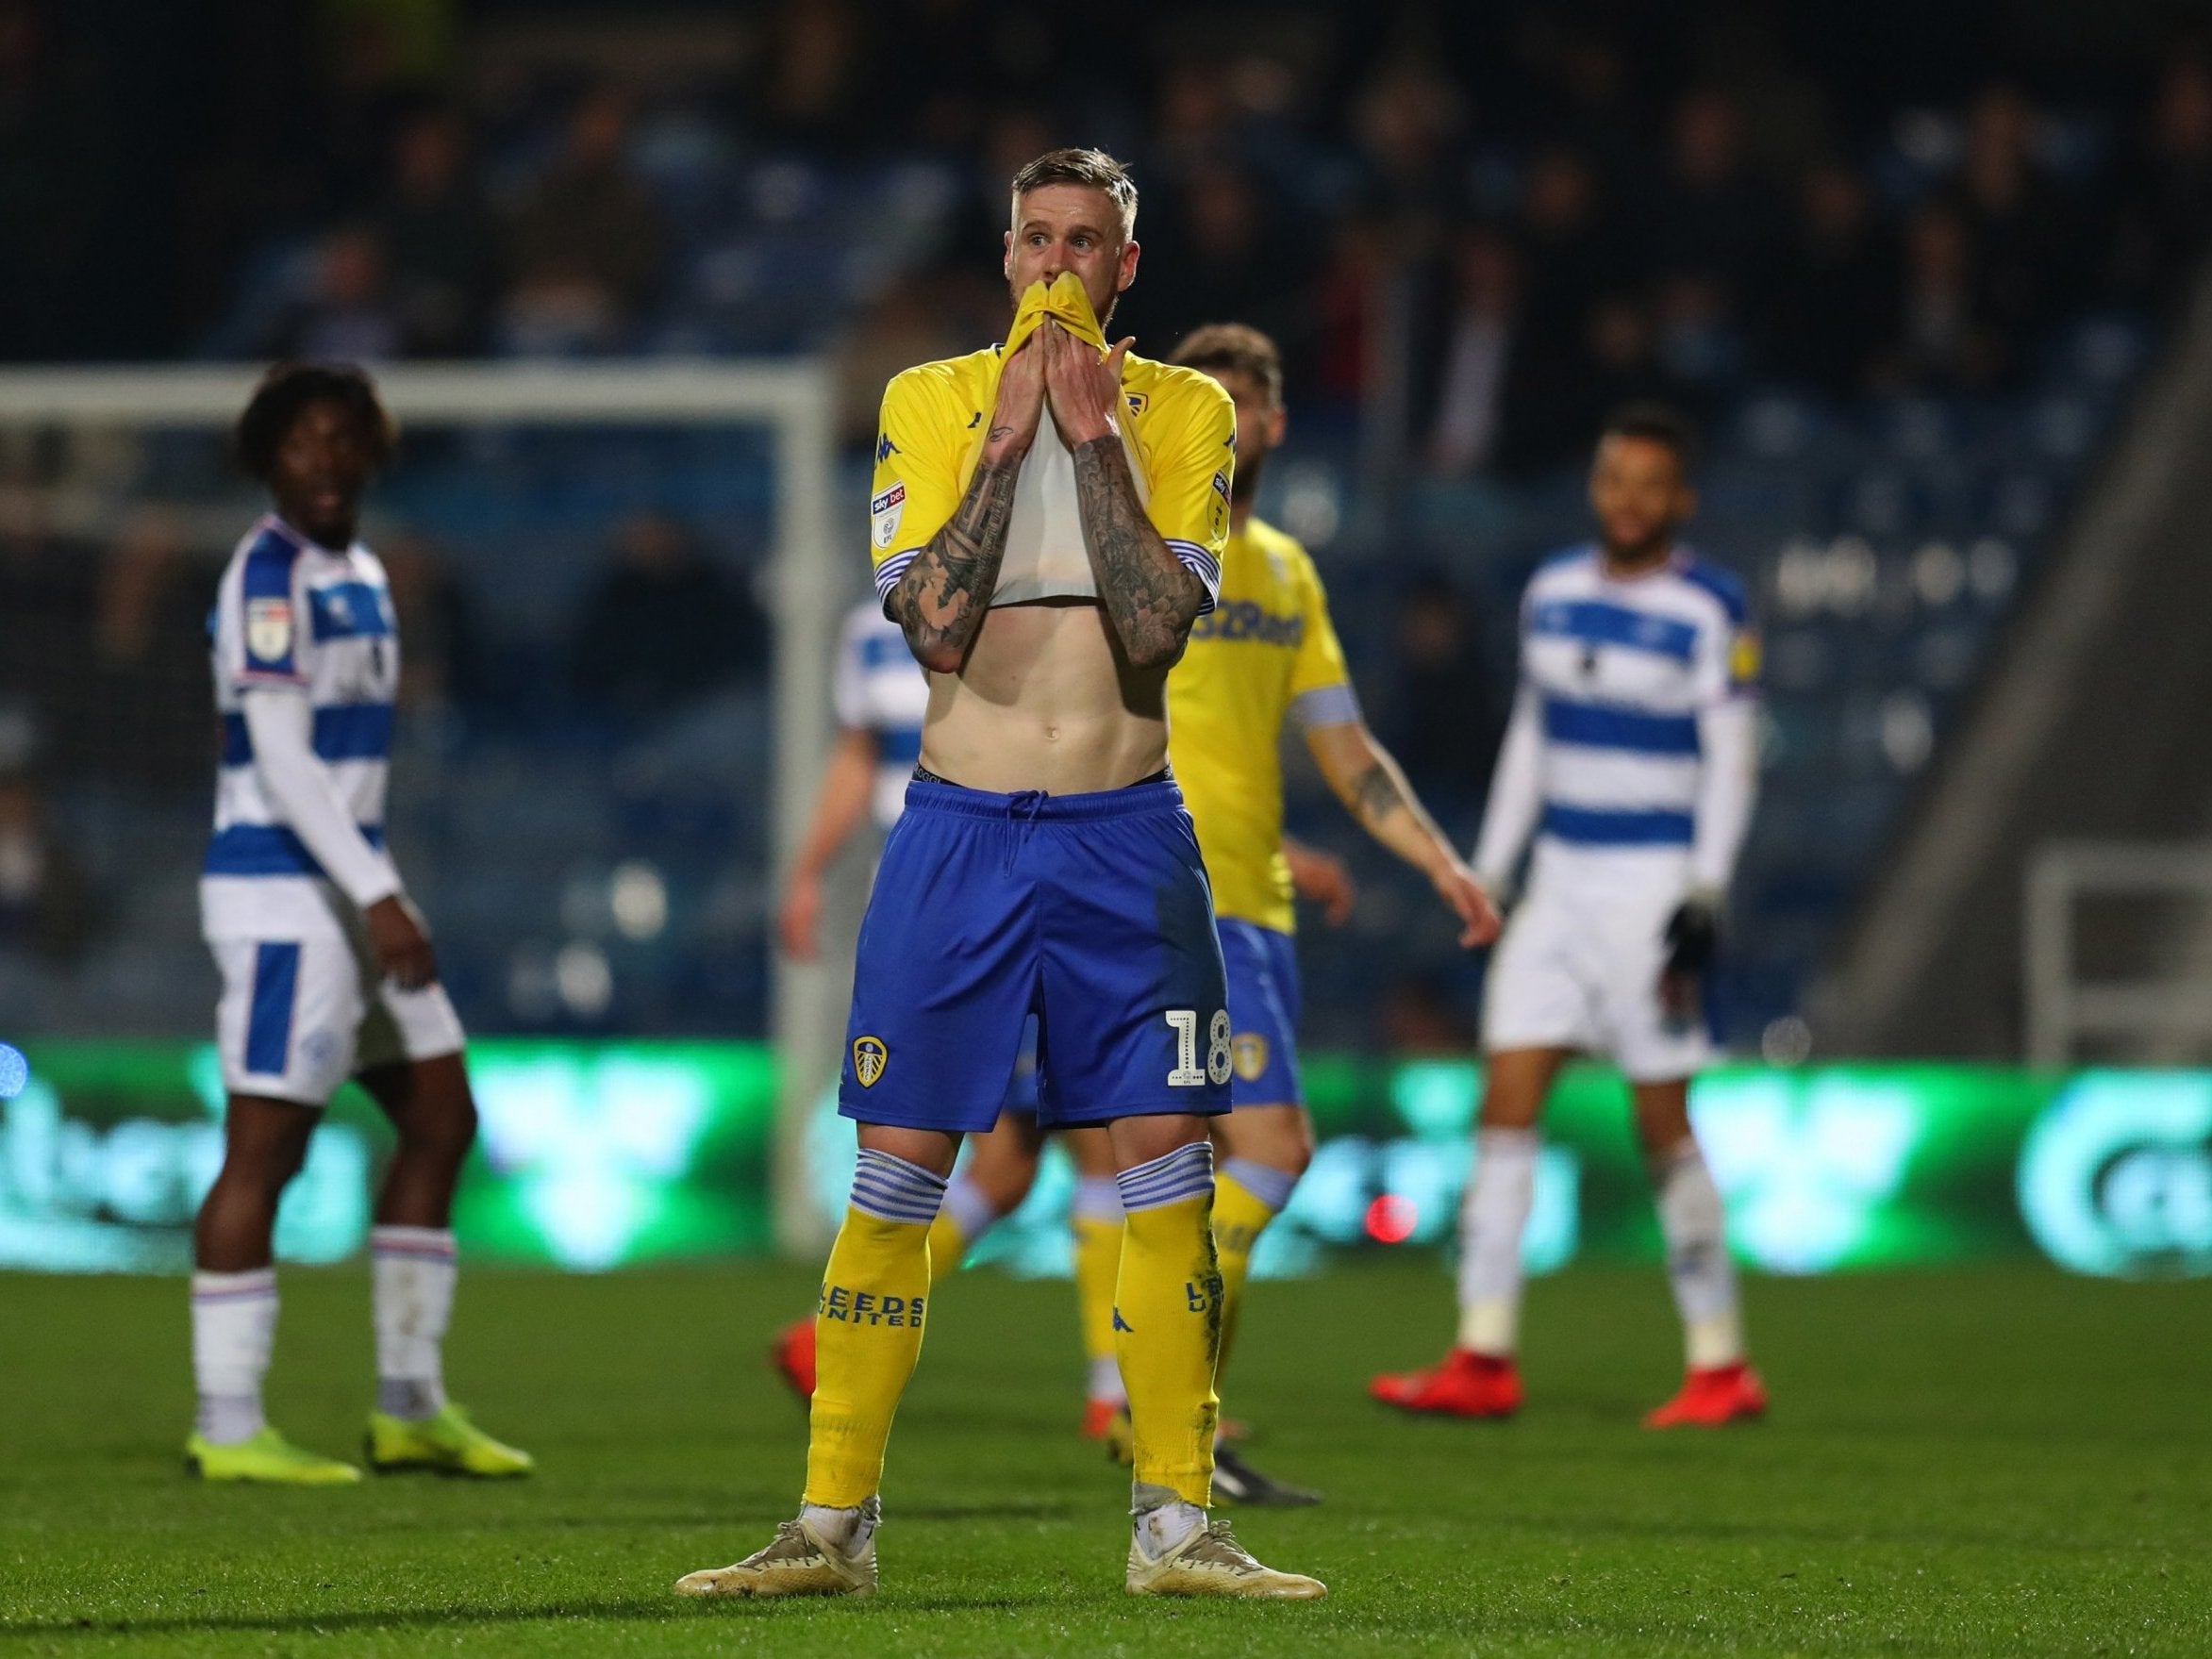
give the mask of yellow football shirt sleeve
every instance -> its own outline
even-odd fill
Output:
[[[870,506],[872,555],[877,598],[887,604],[892,589],[958,506],[963,456],[959,414],[946,386],[926,371],[908,370],[890,381],[882,405]]]
[[[1235,455],[1235,411],[1227,393],[1209,377],[1192,374],[1175,382],[1174,403],[1156,417],[1156,440],[1150,457],[1148,515],[1172,553],[1201,580],[1206,591],[1201,615],[1215,608],[1222,582],[1222,560],[1229,531],[1229,504]]]
[[[1341,645],[1333,624],[1322,582],[1301,550],[1300,611],[1303,629],[1289,681],[1289,716],[1304,729],[1355,722],[1362,718]]]

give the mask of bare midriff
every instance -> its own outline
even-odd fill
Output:
[[[1040,791],[1058,796],[1121,788],[1156,772],[1167,764],[1166,668],[1142,670],[1131,667],[1112,640],[1105,613],[1094,601],[1067,599],[998,606],[990,611],[958,674],[933,673],[921,760],[926,769],[952,783],[996,793]]]

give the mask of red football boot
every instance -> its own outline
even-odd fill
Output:
[[[1516,1364],[1512,1356],[1491,1356],[1455,1347],[1439,1366],[1423,1371],[1380,1374],[1370,1383],[1372,1398],[1407,1411],[1475,1418],[1506,1418],[1517,1413],[1523,1396]]]
[[[809,1317],[794,1322],[779,1332],[772,1344],[769,1356],[772,1365],[804,1403],[809,1402],[816,1386],[817,1364],[815,1319]]]
[[[1678,1395],[1648,1415],[1644,1426],[1656,1429],[1683,1426],[1721,1427],[1733,1422],[1756,1420],[1764,1414],[1769,1401],[1758,1374],[1741,1360],[1731,1365],[1690,1369]]]
[[[1122,1402],[1093,1398],[1087,1400],[1081,1428],[1082,1438],[1100,1442],[1106,1438],[1113,1427],[1116,1417],[1127,1408]]]

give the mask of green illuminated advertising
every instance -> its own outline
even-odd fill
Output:
[[[1798,1069],[1722,1068],[1699,1082],[1691,1103],[1701,1139],[1728,1203],[1732,1244],[1746,1264],[1772,1272],[1805,1273],[2041,1254],[2069,1270],[2102,1275],[2212,1274],[2212,1071],[2040,1073],[1991,1068],[1858,1065]],[[470,1050],[483,1128],[457,1204],[456,1227],[472,1257],[596,1271],[647,1261],[765,1253],[773,1236],[768,1159],[777,1087],[773,1055],[759,1044],[491,1040]],[[0,1103],[0,1269],[179,1272],[189,1267],[191,1219],[221,1160],[222,1089],[212,1050],[203,1043],[26,1043],[29,1070]],[[1335,1250],[1448,1247],[1473,1161],[1481,1071],[1469,1061],[1310,1056],[1306,1079],[1322,1142],[1312,1168],[1262,1245],[1258,1271],[1305,1272]],[[1660,1246],[1622,1082],[1608,1070],[1570,1070],[1548,1115],[1526,1249],[1532,1271],[1551,1271],[1577,1260],[1655,1261]],[[365,1243],[371,1189],[391,1136],[368,1100],[349,1089],[334,1104],[279,1215],[278,1254],[289,1261],[340,1261]],[[1055,1150],[1030,1201],[981,1241],[974,1256],[1027,1274],[1066,1272],[1072,1171]],[[840,1215],[852,1161],[851,1129],[824,1100],[808,1127],[813,1178],[788,1201]]]

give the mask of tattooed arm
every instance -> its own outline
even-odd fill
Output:
[[[988,449],[958,508],[893,586],[885,609],[900,624],[917,660],[935,672],[957,673],[990,606],[1003,556],[1022,456],[992,459]]]
[[[1007,360],[1002,372],[992,423],[969,489],[951,518],[916,556],[886,597],[886,614],[900,623],[915,657],[932,672],[958,672],[990,606],[1004,554],[1019,473],[1040,423],[1044,400],[1043,357],[1031,342]]]
[[[1166,668],[1181,657],[1191,624],[1206,602],[1206,588],[1168,546],[1139,504],[1128,458],[1118,433],[1111,432],[1073,449],[1079,510],[1087,548],[1102,604],[1131,664],[1140,668]]]
[[[1043,348],[1045,385],[1056,425],[1073,456],[1080,523],[1102,606],[1128,660],[1139,668],[1168,668],[1182,655],[1190,624],[1208,601],[1206,586],[1169,547],[1142,506],[1118,427],[1122,370],[1130,341],[1123,339],[1104,360],[1084,343],[1050,323],[1034,338]]]
[[[1419,801],[1395,759],[1377,743],[1362,720],[1355,720],[1310,727],[1306,734],[1309,748],[1331,788],[1372,838],[1424,874],[1463,925],[1459,942],[1470,947],[1489,943],[1499,931],[1499,919],[1490,899]]]

